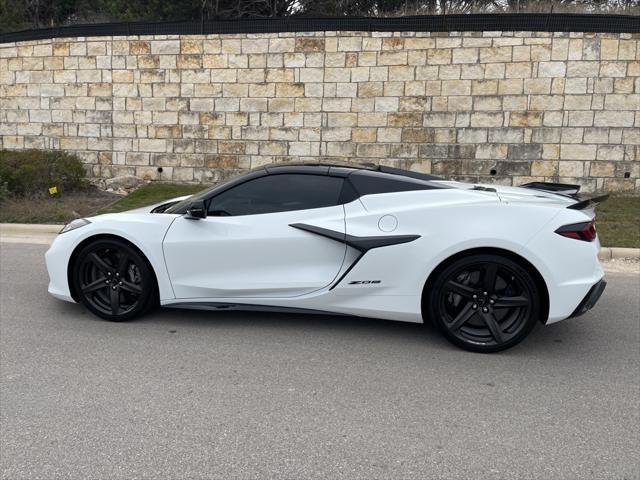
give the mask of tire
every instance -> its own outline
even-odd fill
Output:
[[[531,332],[538,320],[541,312],[540,291],[530,273],[519,264],[508,258],[493,254],[480,254],[461,258],[452,263],[438,273],[425,297],[426,302],[425,309],[428,316],[450,342],[464,349],[476,352],[487,353],[505,350],[519,343]]]
[[[154,273],[148,261],[139,251],[126,242],[115,239],[106,239],[93,242],[85,246],[79,253],[75,262],[73,274],[74,286],[80,300],[92,313],[106,320],[118,322],[131,320],[150,310],[157,304],[157,286]]]

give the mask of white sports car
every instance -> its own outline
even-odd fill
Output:
[[[428,175],[389,168],[313,164],[293,165],[279,164],[260,168],[189,197],[176,199],[156,206],[72,221],[63,229],[46,254],[50,293],[59,299],[80,302],[99,317],[115,321],[129,320],[156,306],[204,309],[247,309],[326,312],[413,322],[433,321],[452,343],[472,351],[491,352],[509,348],[524,339],[536,323],[551,323],[584,313],[594,305],[606,286],[597,256],[599,247],[594,224],[594,204],[604,199],[578,200],[578,186],[536,182],[518,187],[484,186],[448,181]]]

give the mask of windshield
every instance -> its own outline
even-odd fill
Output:
[[[264,170],[264,167],[259,167],[238,175],[235,175],[228,179],[205,189],[190,196],[172,205],[163,211],[162,213],[168,213],[181,214],[186,212],[186,210],[193,201],[206,199],[212,196],[217,190],[224,190],[231,184],[238,182],[239,179],[259,170]]]
[[[211,192],[220,185],[214,185],[214,186],[207,188],[188,197],[182,200],[175,203],[169,207],[165,209],[162,213],[179,213],[179,211],[187,207],[192,201],[199,199],[204,198]]]

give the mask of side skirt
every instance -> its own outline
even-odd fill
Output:
[[[321,310],[279,306],[251,304],[216,302],[181,302],[162,305],[161,307],[199,310],[216,311],[228,310],[235,311],[251,311],[262,312],[285,313],[312,314],[343,316],[351,316],[346,314]]]

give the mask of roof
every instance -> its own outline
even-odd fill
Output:
[[[327,174],[331,173],[346,176],[354,171],[363,170],[371,172],[377,172],[430,181],[437,180],[444,180],[443,178],[424,173],[368,163],[328,162],[286,162],[274,163],[260,167],[269,173],[312,173]]]

